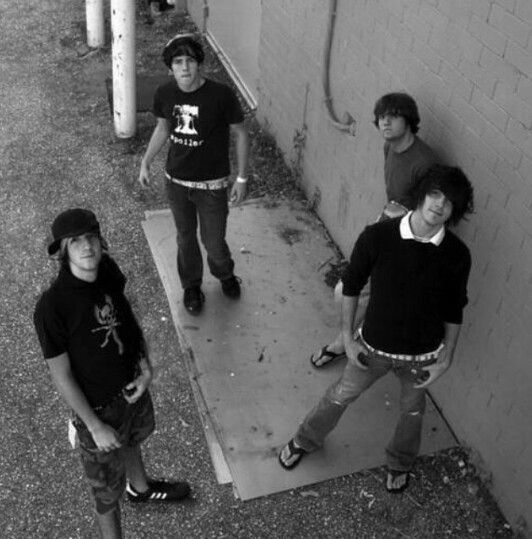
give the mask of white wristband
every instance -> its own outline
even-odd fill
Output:
[[[239,176],[237,176],[236,181],[237,183],[246,184],[248,180],[247,176],[246,178]]]

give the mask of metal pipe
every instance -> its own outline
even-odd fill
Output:
[[[208,30],[205,35],[205,39],[226,70],[231,79],[238,89],[245,100],[249,108],[254,112],[257,108],[258,104],[253,94],[239,74],[233,63],[232,63],[230,59],[223,51],[221,47],[212,34]]]
[[[93,48],[100,48],[104,46],[105,39],[104,32],[104,15],[103,0],[86,0],[86,21],[87,43],[88,47]]]
[[[324,95],[324,100],[330,121],[334,127],[343,132],[347,132],[353,136],[356,134],[356,120],[346,111],[342,120],[339,119],[334,111],[330,89],[330,70],[331,52],[337,8],[337,0],[329,0],[329,14],[324,51],[323,70],[322,80]]]
[[[130,138],[135,134],[136,126],[136,83],[135,60],[135,2],[131,0],[111,0],[112,57],[113,91],[113,113],[115,133],[119,138]]]

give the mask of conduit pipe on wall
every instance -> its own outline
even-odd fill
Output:
[[[209,9],[208,0],[204,0],[203,3],[203,19],[202,32],[204,36],[207,32],[207,22],[209,15]]]
[[[337,8],[337,0],[330,0],[329,5],[329,13],[324,52],[323,75],[323,82],[324,98],[329,118],[333,126],[339,130],[348,133],[354,137],[356,133],[356,120],[346,110],[343,121],[339,120],[333,108],[332,99],[330,92],[330,61],[332,44]]]

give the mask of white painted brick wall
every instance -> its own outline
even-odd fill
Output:
[[[406,90],[417,99],[422,117],[420,136],[429,142],[447,162],[463,167],[475,186],[477,210],[468,223],[460,225],[459,232],[471,248],[474,262],[470,285],[470,300],[454,366],[433,392],[462,441],[479,451],[487,468],[493,473],[493,489],[508,517],[514,521],[522,514],[532,530],[532,425],[530,421],[532,373],[532,115],[532,0],[373,0],[369,2],[339,2],[332,53],[331,82],[334,106],[340,116],[347,109],[358,121],[358,133],[354,139],[332,128],[324,107],[321,85],[323,49],[328,10],[327,0],[270,0],[262,3],[259,119],[268,125],[289,162],[294,157],[293,136],[306,122],[308,133],[302,162],[304,185],[310,195],[317,188],[321,193],[320,215],[345,254],[349,254],[356,236],[378,213],[384,201],[382,140],[371,122],[373,104],[380,95],[393,90]],[[304,95],[308,87],[307,113],[304,118]]]

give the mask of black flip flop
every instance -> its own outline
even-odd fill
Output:
[[[393,494],[397,494],[401,493],[408,488],[409,484],[410,476],[410,471],[403,471],[388,469],[388,474],[386,484],[386,490]],[[406,475],[406,479],[404,483],[401,487],[397,488],[388,488],[388,480],[391,476],[392,484],[395,480],[395,479],[403,475]]]
[[[284,463],[281,457],[282,449],[279,453],[278,458],[280,465],[287,470],[290,470],[296,467],[307,452],[302,448],[294,446],[294,439],[291,439],[285,447],[288,447],[290,454],[288,458],[292,458],[293,456],[297,456],[295,461],[288,465]]]
[[[330,363],[338,358],[346,356],[345,352],[337,353],[327,350],[327,346],[322,347],[318,356],[313,360],[314,354],[310,355],[310,361],[312,366],[317,369],[321,369]],[[327,357],[327,360],[319,365],[314,362]]]

